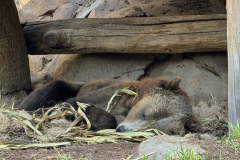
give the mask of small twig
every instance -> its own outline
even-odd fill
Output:
[[[58,149],[54,146],[55,147],[53,147],[56,152],[57,152],[58,156],[59,159],[61,156],[61,155]]]

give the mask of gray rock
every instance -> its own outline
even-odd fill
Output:
[[[63,4],[57,8],[53,14],[53,20],[64,19],[66,19],[73,18],[77,9],[79,8],[79,3],[75,2],[77,3],[69,3]]]
[[[160,136],[156,136],[149,139],[140,143],[140,145],[133,150],[132,153],[133,156],[130,158],[135,158],[142,157],[142,156],[150,154],[148,157],[149,159],[154,160],[163,160],[167,155],[171,154],[172,157],[174,157],[174,152],[177,151],[181,151],[181,146],[185,152],[186,149],[191,149],[195,155],[197,152],[204,155],[205,151],[203,149],[196,145],[190,144],[188,139],[187,138],[175,136],[162,135]]]
[[[29,60],[30,68],[31,72],[38,72],[43,70],[50,61],[51,63],[52,59],[57,55],[29,55]]]
[[[182,80],[181,85],[188,94],[193,102],[205,101],[209,100],[211,96],[215,97],[221,101],[227,101],[227,86],[228,88],[227,79],[228,72],[227,69],[227,54],[223,53],[195,54],[191,53],[186,57],[183,55],[175,55],[171,58],[167,60],[162,61],[153,68],[153,70],[149,73],[151,78],[152,77],[165,76],[170,78],[181,77]]]
[[[98,4],[94,8],[88,17],[91,18],[108,18],[131,17],[146,17],[159,16],[157,17],[168,15],[166,16],[175,15],[198,15],[203,13],[208,14],[213,14],[225,13],[226,11],[226,5],[218,1],[211,2],[207,1],[203,1],[199,2],[198,0],[192,0],[191,3],[186,3],[185,0],[174,1],[172,0],[98,0]],[[214,3],[214,5],[210,5],[210,3]]]
[[[51,63],[52,59],[58,55],[29,55],[29,61],[30,69],[31,79],[33,87],[33,89],[38,87],[51,81],[52,79],[52,75],[45,71],[45,67],[50,63]]]
[[[85,0],[39,0],[31,0],[19,10],[19,17],[21,22],[26,21],[31,21],[46,20],[50,20],[63,19],[72,18],[72,17],[76,12],[77,9],[83,4]]]
[[[153,62],[154,57],[152,55],[142,54],[88,54],[86,55],[63,55],[54,60],[57,62],[55,67],[53,67],[55,62],[53,62],[53,66],[48,66],[48,68],[53,69],[54,79],[60,79],[70,81],[82,81],[86,82],[92,80],[113,78],[122,79],[127,79],[136,80],[141,76],[145,74],[144,69]]]

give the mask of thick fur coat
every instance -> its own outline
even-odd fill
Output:
[[[154,127],[168,134],[176,134],[183,135],[190,131],[195,132],[201,131],[202,126],[199,120],[193,116],[192,110],[188,95],[186,93],[179,85],[181,78],[176,78],[172,80],[164,77],[154,78],[147,78],[140,81],[112,80],[114,79],[106,80],[101,80],[84,83],[74,83],[62,81],[55,81],[34,91],[21,103],[20,108],[28,111],[32,111],[44,107],[49,107],[61,102],[68,102],[77,108],[76,101],[91,104],[97,108],[95,111],[94,109],[86,116],[96,116],[99,118],[104,119],[91,122],[96,126],[103,126],[94,130],[97,130],[107,128],[114,128],[114,124],[110,125],[114,118],[107,118],[104,116],[109,116],[113,117],[112,115],[105,112],[109,100],[116,90],[126,87],[132,87],[138,93],[137,97],[125,94],[123,94],[116,106],[111,112],[113,115],[117,116],[121,115],[126,117],[122,122],[118,124],[116,131],[122,132],[133,131],[148,127]]]

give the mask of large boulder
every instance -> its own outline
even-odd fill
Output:
[[[170,78],[173,78],[177,76],[182,78],[181,85],[186,91],[189,95],[191,99],[194,103],[198,103],[200,101],[206,101],[213,97],[214,97],[221,101],[227,102],[228,85],[227,80],[228,82],[228,74],[227,53],[214,53],[202,54],[204,53],[195,54],[191,53],[186,55],[180,54],[182,55],[175,55],[171,56],[167,59],[156,64],[152,70],[149,74],[151,77],[166,76]]]
[[[195,144],[191,144],[190,140],[187,138],[175,136],[161,135],[162,136],[157,136],[147,139],[149,140],[144,141],[137,147],[132,151],[133,156],[130,158],[138,158],[144,156],[149,155],[148,158],[152,160],[156,159],[157,160],[163,160],[167,156],[170,154],[173,158],[174,156],[174,152],[176,155],[176,151],[181,152],[181,146],[184,151],[187,149],[192,151],[194,155],[198,152],[200,154],[204,154],[205,152],[205,150],[204,150]]]
[[[52,61],[46,68],[48,72],[53,74],[53,79],[60,79],[70,81],[83,81],[85,82],[93,80],[102,79],[112,78],[119,79],[130,79],[134,80],[139,79],[139,77],[145,74],[145,69],[153,62],[154,56],[145,54],[87,54],[85,55],[63,55],[59,56]]]

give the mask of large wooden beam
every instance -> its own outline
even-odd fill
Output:
[[[227,50],[226,25],[226,15],[194,15],[188,16],[183,16],[155,17],[103,19],[75,19],[55,21],[35,22],[27,23],[24,28],[24,32],[28,48],[29,53],[37,55],[42,54],[64,54],[87,53],[175,53],[198,52],[225,51]]]
[[[236,125],[238,120],[240,123],[240,61],[240,16],[239,18],[240,12],[240,1],[238,0],[228,0],[227,3],[227,27],[228,53],[228,102],[229,116],[229,120],[232,124]]]

